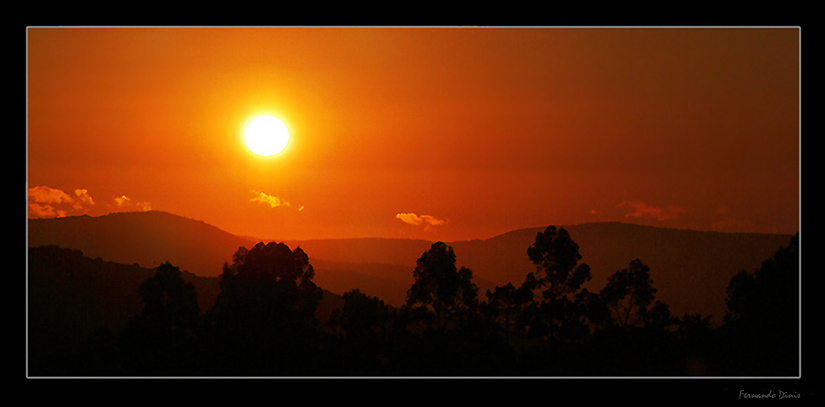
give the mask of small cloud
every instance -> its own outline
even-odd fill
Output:
[[[86,205],[94,205],[94,202],[92,198],[88,193],[88,190],[84,189],[75,189],[75,194],[78,198],[73,207],[75,209],[82,209]]]
[[[678,218],[680,214],[684,212],[684,209],[673,205],[669,205],[664,208],[657,207],[649,205],[641,201],[623,201],[616,206],[619,207],[629,207],[634,211],[624,215],[626,219],[631,217],[640,218],[645,218],[659,220],[674,220]]]
[[[114,198],[117,207],[123,209],[136,209],[144,211],[151,211],[151,203],[142,201],[134,201],[130,198],[124,195]]]
[[[263,192],[256,192],[254,189],[250,192],[256,196],[249,200],[255,202],[259,202],[270,205],[271,209],[272,208],[283,206],[290,207],[291,203],[281,198],[277,195],[270,195]],[[301,206],[297,209],[300,211],[304,209],[304,206]]]
[[[131,204],[131,199],[123,195],[124,196],[114,198],[115,201],[118,207],[120,207],[127,206]]]
[[[424,225],[426,230],[431,226],[435,226],[442,225],[449,222],[446,220],[439,219],[429,215],[423,215],[419,216],[414,213],[396,213],[396,218],[408,224],[419,226]]]

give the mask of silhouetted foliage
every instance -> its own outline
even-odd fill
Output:
[[[343,295],[344,304],[342,308],[334,310],[328,325],[333,328],[340,328],[347,339],[356,342],[363,342],[374,336],[379,335],[386,331],[391,318],[391,309],[381,299],[363,294],[357,288]]]
[[[483,313],[490,322],[500,326],[505,336],[505,340],[509,340],[511,332],[516,332],[521,333],[521,328],[526,324],[523,320],[524,312],[526,308],[533,300],[533,294],[531,290],[525,286],[515,287],[511,282],[504,286],[495,287],[493,291],[488,290],[486,294],[487,300],[481,305]]]
[[[183,281],[180,269],[167,262],[157,267],[157,274],[143,282],[138,289],[138,293],[143,300],[144,306],[141,318],[151,324],[170,330],[191,330],[196,324],[200,311],[194,286]]]
[[[799,254],[799,234],[797,233],[791,240],[788,246],[784,246],[752,273],[742,270],[732,278],[727,288],[726,303],[727,307],[724,322],[733,343],[745,345],[736,347],[732,351],[741,362],[740,368],[748,374],[758,375],[785,374],[798,374],[799,328],[799,275],[800,271]]]
[[[330,349],[325,356],[325,363],[335,374],[354,375],[375,375],[383,372],[387,365],[388,347],[395,311],[380,299],[363,294],[357,288],[343,295],[344,304],[341,308],[334,311],[327,325],[332,328]]]
[[[183,281],[180,269],[167,261],[159,266],[156,274],[143,282],[138,288],[138,292],[144,303],[144,307],[140,315],[129,320],[123,336],[122,342],[129,358],[130,373],[138,375],[191,375],[197,373],[193,370],[195,363],[195,331],[200,311],[198,305],[197,295],[193,285]]]
[[[651,279],[649,267],[638,259],[634,259],[627,268],[617,271],[609,277],[607,284],[599,293],[603,306],[607,307],[607,311],[610,317],[609,321],[621,328],[632,326],[644,327],[654,323],[658,323],[663,326],[669,325],[672,321],[667,306],[659,301],[654,302],[657,289],[653,287],[653,280]]]
[[[120,362],[115,355],[117,351],[116,337],[124,327],[128,318],[140,312],[141,302],[136,290],[142,281],[151,276],[152,270],[85,257],[81,251],[53,246],[28,248],[28,263],[27,320],[29,372],[33,375],[60,376],[99,375],[120,369]]]
[[[414,275],[415,282],[408,291],[407,298],[407,307],[424,307],[434,313],[436,329],[442,332],[449,322],[456,322],[477,306],[477,288],[472,282],[472,271],[464,267],[456,268],[456,257],[451,247],[442,242],[437,242],[417,260]]]
[[[591,278],[590,267],[584,263],[579,264],[581,257],[578,244],[573,241],[566,230],[551,225],[537,235],[535,241],[527,250],[528,257],[536,267],[536,272],[528,274],[522,287],[533,292],[539,291],[540,299],[525,309],[530,333],[535,336],[569,340],[577,340],[587,334],[588,328],[585,320],[586,310],[586,300],[589,296],[586,290],[581,290],[581,286]]]
[[[206,317],[217,368],[235,374],[287,374],[301,371],[306,366],[297,362],[302,358],[307,358],[314,353],[317,340],[318,322],[314,315],[323,294],[321,289],[312,282],[314,271],[306,254],[299,247],[292,251],[284,243],[271,243],[267,244],[259,243],[249,250],[241,248],[234,254],[232,265],[225,264],[220,279],[221,292],[214,307]]]
[[[590,266],[578,263],[582,258],[579,252],[579,246],[570,237],[568,232],[563,228],[558,229],[554,226],[548,226],[543,233],[539,232],[536,237],[535,241],[527,250],[528,257],[536,267],[536,272],[529,274],[533,277],[528,279],[529,284],[532,289],[540,289],[543,299],[558,299],[575,295],[583,284],[591,279]]]
[[[405,306],[395,308],[354,288],[339,297],[327,323],[321,324],[315,317],[324,292],[313,282],[314,270],[304,250],[277,243],[257,244],[251,249],[239,248],[222,268],[222,274],[206,284],[167,262],[152,270],[89,259],[77,251],[48,247],[29,250],[29,353],[33,375],[152,376],[632,376],[769,376],[796,375],[798,366],[799,268],[798,235],[753,272],[742,271],[732,278],[727,289],[727,311],[722,327],[714,327],[709,316],[689,313],[674,319],[667,305],[657,300],[650,268],[637,259],[610,275],[604,287],[593,293],[582,287],[590,278],[590,268],[582,262],[578,246],[565,230],[548,226],[526,250],[537,271],[527,274],[521,286],[510,283],[486,291],[486,301],[479,303],[472,270],[457,267],[453,248],[439,241],[417,259]],[[199,287],[218,293],[213,306],[201,315]]]

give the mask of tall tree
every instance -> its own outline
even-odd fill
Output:
[[[443,331],[448,322],[455,321],[465,313],[477,307],[477,287],[472,282],[472,271],[466,267],[456,268],[456,257],[453,248],[442,242],[437,242],[417,260],[414,272],[414,283],[407,293],[407,307],[422,307],[434,313],[437,331]]]
[[[588,296],[586,290],[582,290],[582,285],[591,279],[590,267],[584,263],[579,263],[582,258],[579,252],[579,247],[564,228],[557,228],[552,225],[538,233],[534,242],[527,250],[528,257],[536,267],[536,272],[528,274],[522,286],[539,295],[537,301],[525,310],[530,316],[530,332],[540,336],[553,336],[557,338],[576,339],[588,331],[585,322],[585,300]]]
[[[669,318],[669,312],[666,305],[658,301],[654,302],[657,289],[653,287],[653,281],[651,277],[649,267],[640,260],[636,259],[630,262],[629,267],[617,271],[609,277],[607,284],[600,292],[600,296],[604,304],[608,309],[612,322],[620,328],[632,326],[645,326],[658,321],[666,323]]]
[[[314,315],[324,292],[312,281],[315,272],[305,252],[299,248],[291,250],[285,244],[272,242],[267,244],[258,243],[251,249],[240,248],[234,255],[232,264],[224,264],[223,271],[219,278],[221,291],[208,317],[209,326],[213,342],[213,351],[224,368],[247,374],[298,373],[303,368],[309,368],[308,363],[299,363],[315,352],[314,345],[318,337],[318,322]]]
[[[146,375],[177,375],[198,373],[195,369],[195,359],[196,326],[200,312],[194,285],[183,281],[180,268],[166,262],[157,267],[157,273],[143,282],[137,290],[144,303],[144,307],[140,315],[129,320],[122,336],[122,343],[133,371],[127,373]]]
[[[585,282],[591,279],[590,267],[586,263],[579,264],[582,258],[579,252],[579,246],[572,239],[564,228],[557,229],[551,225],[546,228],[544,232],[539,232],[534,242],[527,250],[528,257],[536,267],[536,272],[531,274],[527,281],[532,288],[541,290],[542,296],[547,299],[557,299],[574,296]]]
[[[146,321],[171,329],[192,329],[195,325],[200,312],[197,300],[197,294],[193,285],[183,281],[180,267],[173,266],[170,262],[166,262],[157,267],[157,273],[139,286],[138,293],[144,302],[144,308],[141,315]]]
[[[302,323],[312,321],[315,312],[322,296],[322,290],[313,282],[314,270],[305,252],[299,247],[292,251],[285,244],[272,242],[267,244],[259,243],[249,250],[242,247],[233,255],[233,264],[224,264],[223,271],[219,278],[221,291],[214,308],[221,312],[234,312],[233,320],[247,316],[277,324]]]

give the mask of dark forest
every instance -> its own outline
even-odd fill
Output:
[[[591,277],[589,266],[565,229],[548,226],[524,252],[536,268],[521,280],[481,293],[473,282],[473,271],[462,265],[449,245],[437,241],[410,267],[415,278],[403,306],[395,307],[355,289],[338,296],[316,285],[309,253],[274,242],[239,248],[223,267],[219,278],[197,277],[166,261],[154,270],[88,258],[81,251],[50,246],[34,247],[28,249],[28,374],[32,377],[698,377],[795,377],[800,375],[799,256],[798,234],[755,270],[741,270],[731,279],[726,291],[726,311],[721,325],[713,325],[708,315],[671,315],[668,305],[656,298],[655,272],[640,259],[628,259],[627,267],[615,271],[597,292],[581,288]]]

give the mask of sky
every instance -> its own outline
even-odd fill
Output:
[[[205,222],[237,235],[281,240],[360,237],[410,238],[449,241],[487,238],[521,228],[613,221],[673,228],[730,232],[796,233],[800,226],[800,31],[797,27],[729,28],[387,27],[382,28],[290,27],[75,27],[28,27],[27,32],[27,209],[29,218],[103,214],[122,211],[160,210]],[[242,139],[245,125],[258,115],[273,115],[286,123],[290,138],[285,150],[266,158],[251,152]]]

